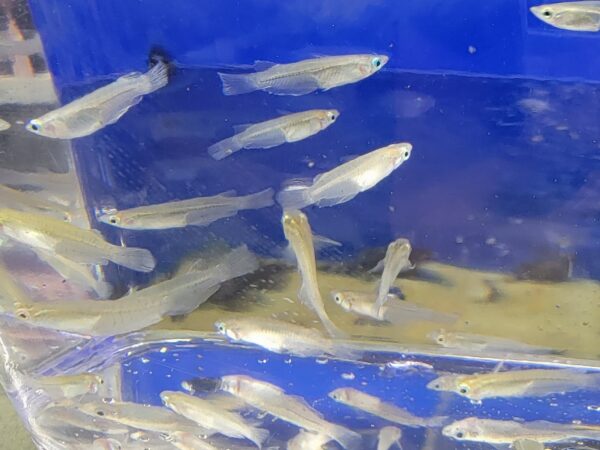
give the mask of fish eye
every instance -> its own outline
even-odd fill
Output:
[[[552,17],[552,15],[553,15],[551,10],[547,9],[545,10],[544,10],[542,14],[544,15],[542,16],[548,17]]]
[[[112,224],[117,224],[119,222],[118,217],[113,215],[109,217],[109,222]]]
[[[441,343],[445,341],[443,340],[445,340],[443,336],[439,336],[437,339],[437,341]]]
[[[343,301],[342,300],[341,295],[337,294],[334,297],[334,301],[339,304]]]
[[[404,158],[407,159],[410,157],[410,153],[409,151],[405,151],[404,154]]]
[[[329,113],[329,117],[331,121],[335,121],[337,117],[336,117],[335,113]]]
[[[22,319],[29,319],[29,313],[27,311],[22,310],[22,311],[18,312],[20,311],[17,312],[18,317],[20,317]]]
[[[381,66],[381,62],[380,58],[376,57],[377,58],[373,58],[372,63],[373,66],[377,68],[379,68]]]
[[[100,410],[96,411],[96,414],[101,417],[105,416],[104,415],[104,412]]]
[[[461,431],[457,431],[456,433],[456,437],[459,438],[459,439],[464,437],[464,433]]]
[[[468,387],[464,386],[461,386],[459,390],[460,393],[463,394],[467,394],[469,390]]]
[[[218,324],[217,328],[219,332],[223,333],[224,331],[225,333],[225,328],[224,324]]]

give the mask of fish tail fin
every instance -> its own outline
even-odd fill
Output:
[[[254,429],[253,429],[251,434],[250,439],[258,448],[262,448],[264,442],[268,439],[270,434],[268,430],[261,428],[256,428]]]
[[[312,204],[309,193],[309,186],[303,185],[291,185],[286,187],[276,195],[276,200],[284,210],[298,210]]]
[[[255,77],[253,73],[245,74],[238,74],[218,73],[219,76],[222,82],[222,86],[223,94],[227,96],[242,94],[252,92],[258,90],[256,83]]]
[[[447,416],[437,416],[426,419],[426,427],[437,428],[445,426],[449,421],[449,417]]]
[[[332,429],[331,436],[334,440],[340,444],[344,449],[349,450],[358,450],[362,448],[362,439],[361,435],[342,426],[336,425]]]
[[[128,268],[135,271],[144,272],[150,272],[154,269],[156,262],[152,254],[149,250],[141,248],[119,248],[119,250],[113,258],[112,261],[117,264]]]
[[[146,93],[150,93],[155,91],[167,85],[169,78],[169,65],[163,58],[158,58],[154,64],[149,71],[145,74],[146,82],[147,82],[146,89]]]
[[[236,135],[218,142],[212,145],[208,148],[208,152],[210,156],[216,160],[220,160],[225,158],[238,151],[243,147]]]
[[[241,206],[245,209],[258,209],[272,206],[274,203],[274,191],[271,187],[262,191],[249,195],[242,197]]]
[[[219,265],[220,269],[218,273],[219,278],[224,281],[241,276],[254,271],[258,269],[259,265],[258,259],[256,257],[244,244],[229,253]]]

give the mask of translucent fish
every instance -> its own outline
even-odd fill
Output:
[[[283,228],[285,236],[293,250],[296,257],[298,269],[301,275],[302,281],[298,296],[301,302],[315,312],[331,336],[341,337],[345,334],[331,321],[324,307],[323,300],[320,293],[317,279],[316,260],[311,229],[306,215],[299,211],[284,211],[282,219]]]
[[[123,76],[111,83],[42,116],[29,122],[26,128],[33,133],[50,138],[71,139],[89,135],[108,125],[115,123],[133,106],[140,102],[144,96],[165,86],[168,81],[168,65],[163,61],[159,61],[146,73],[134,72]]]
[[[75,177],[68,173],[59,173],[51,172],[46,170],[34,172],[23,172],[4,168],[0,168],[0,183],[25,190],[44,191],[40,193],[50,201],[66,206],[70,205],[75,187]]]
[[[300,430],[297,434],[288,441],[286,446],[287,450],[321,450],[326,443],[331,441],[330,437],[326,435],[310,432],[311,431]]]
[[[600,426],[594,425],[553,423],[546,421],[540,421],[522,422],[485,419],[470,417],[455,422],[443,428],[442,435],[460,441],[482,442],[492,444],[511,444],[518,440],[531,440],[542,443],[550,443],[561,442],[578,439],[600,440]]]
[[[242,375],[229,375],[221,378],[221,389],[244,400],[250,406],[266,412],[279,419],[297,426],[308,431],[325,435],[336,441],[345,449],[361,449],[361,435],[339,425],[324,420],[321,414],[308,405],[303,398],[286,394],[282,389],[272,384]]]
[[[256,317],[240,317],[222,320],[215,323],[216,330],[235,342],[244,342],[254,344],[273,352],[306,357],[314,356],[315,357],[327,355],[354,357],[361,355],[360,351],[349,348],[339,341],[326,338],[317,330],[290,323],[268,318]]]
[[[70,219],[71,212],[63,205],[45,199],[43,193],[34,194],[25,192],[2,185],[0,185],[0,202],[3,207],[28,212],[43,213],[60,220],[66,221]]]
[[[277,195],[277,201],[285,209],[300,209],[313,204],[322,207],[332,206],[349,201],[360,193],[373,187],[389,175],[411,157],[412,145],[408,143],[398,143],[375,150],[351,160],[325,173],[318,175],[309,183],[302,181],[298,183],[291,182],[281,191]]]
[[[27,384],[34,389],[41,389],[48,395],[56,399],[67,398],[67,399],[81,397],[87,394],[97,394],[99,387],[105,382],[101,376],[91,373],[81,373],[83,374],[52,376],[46,376],[34,378],[32,377],[27,379]]]
[[[31,303],[31,300],[29,296],[25,291],[13,278],[10,272],[3,261],[0,258],[0,310],[6,312],[11,312],[20,306]],[[3,335],[9,337],[10,330],[3,328]]]
[[[449,323],[455,322],[458,318],[456,315],[439,312],[419,306],[413,303],[398,300],[394,295],[388,294],[389,301],[381,307],[377,307],[375,303],[375,295],[371,293],[352,291],[332,291],[331,296],[335,303],[347,311],[379,321],[386,321],[396,325],[422,321],[428,322]]]
[[[388,296],[396,278],[401,272],[415,268],[409,259],[412,248],[410,242],[404,238],[400,238],[389,244],[386,253],[385,257],[382,263],[383,268],[383,272],[379,283],[377,297],[375,303],[376,308],[384,305],[388,298]]]
[[[129,428],[99,416],[91,416],[84,413],[77,409],[75,405],[71,403],[61,402],[52,404],[43,408],[39,414],[34,418],[35,424],[46,429],[63,428],[67,427],[71,428],[87,430],[97,433],[109,435],[123,435],[129,433]]]
[[[441,427],[447,418],[443,417],[424,418],[416,416],[404,409],[383,401],[376,397],[365,393],[353,388],[339,388],[330,392],[328,396],[337,402],[366,412],[394,423],[410,427]]]
[[[249,149],[255,149],[260,148],[265,149],[274,147],[287,142],[295,142],[305,139],[322,131],[334,123],[339,116],[339,111],[333,110],[312,110],[290,114],[267,121],[236,128],[238,134],[217,143],[208,148],[208,153],[215,159],[220,160],[244,148]]]
[[[595,32],[600,31],[600,1],[578,1],[576,2],[567,2],[547,4],[530,7],[530,10],[537,18],[546,23],[557,28],[574,31],[580,31]]]
[[[26,305],[16,310],[15,315],[23,320],[39,326],[91,336],[101,336],[121,334],[141,329],[156,323],[166,316],[187,314],[203,303],[220,288],[221,283],[258,269],[258,260],[243,246],[227,254],[220,263],[208,270],[190,271],[141,290],[136,291],[117,300],[105,301],[91,300],[40,302]]]
[[[467,375],[448,376],[444,381],[444,389],[439,389],[453,392],[476,402],[480,402],[485,399],[499,397],[505,398],[514,397],[541,397],[557,393],[562,393],[588,389],[600,389],[600,374],[578,372],[570,369],[529,369],[525,370],[518,370]],[[435,384],[439,380],[434,380],[429,384]]]
[[[381,428],[378,435],[378,439],[377,450],[389,450],[396,443],[401,450],[400,440],[402,437],[402,431],[400,428],[392,426],[386,426]]]
[[[211,197],[200,197],[184,200],[133,208],[99,216],[98,220],[102,222],[119,228],[137,230],[151,230],[177,228],[189,226],[204,226],[223,218],[234,216],[240,210],[265,208],[274,204],[272,189],[268,189],[250,195],[235,197],[235,191],[228,191]]]
[[[455,332],[447,331],[441,328],[441,330],[430,332],[427,336],[434,342],[442,347],[465,350],[469,350],[481,352],[500,352],[517,353],[540,354],[548,354],[559,353],[555,350],[550,348],[532,345],[510,339],[469,333]]]
[[[204,429],[227,436],[234,438],[248,439],[260,448],[269,436],[269,431],[265,429],[254,427],[249,423],[239,414],[219,407],[218,403],[209,401],[180,392],[168,391],[163,391],[160,395],[161,399],[166,406],[178,414],[196,423]]]
[[[136,271],[149,272],[154,269],[156,262],[150,251],[146,249],[121,247],[111,244],[104,240],[100,233],[95,230],[83,229],[76,226],[44,215],[29,213],[8,209],[0,209],[0,223],[3,227],[4,234],[18,241],[31,247],[51,252],[79,263],[90,264],[105,264],[110,261]]]
[[[329,56],[316,58],[288,64],[278,64],[262,62],[257,63],[257,68],[266,69],[259,72],[246,74],[237,74],[219,73],[223,86],[223,95],[236,95],[261,90],[277,95],[290,95],[295,96],[307,94],[319,90],[327,90],[336,87],[357,82],[370,76],[378,71],[387,63],[389,58],[384,55],[361,54],[357,55]]]

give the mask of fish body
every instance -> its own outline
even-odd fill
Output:
[[[13,239],[31,247],[54,253],[77,262],[85,264],[105,264],[109,261],[137,271],[149,272],[154,269],[156,261],[148,249],[122,247],[111,244],[104,240],[100,233],[95,230],[83,229],[71,224],[43,215],[2,208],[0,212],[0,222],[4,233]]]
[[[537,18],[546,23],[557,28],[574,31],[591,32],[595,32],[600,31],[600,1],[578,1],[576,2],[565,2],[540,5],[531,7],[530,10]]]
[[[360,435],[339,425],[327,421],[302,398],[286,394],[281,388],[266,382],[242,375],[230,375],[221,378],[221,389],[244,400],[249,405],[266,412],[277,418],[311,432],[325,435],[336,441],[346,449],[359,449],[361,440]]]
[[[400,440],[402,437],[402,431],[400,428],[392,426],[387,426],[380,429],[378,436],[377,450],[389,450],[396,443],[401,449]]]
[[[317,330],[290,323],[268,318],[253,317],[227,319],[216,322],[215,326],[218,332],[226,336],[234,342],[245,342],[260,346],[274,353],[289,354],[305,357],[315,357],[327,355],[344,356],[356,356],[359,352],[348,349],[341,343],[325,337]]]
[[[561,393],[587,389],[600,389],[600,375],[583,373],[567,369],[527,369],[522,370],[466,375],[459,375],[454,378],[449,378],[444,381],[449,389],[443,389],[455,393],[477,402],[490,398],[501,397],[540,397],[556,393]]]
[[[600,426],[596,425],[572,424],[564,424],[545,421],[522,422],[485,419],[470,417],[455,422],[443,428],[442,434],[450,438],[461,441],[482,442],[492,444],[511,444],[518,440],[530,440],[543,443],[551,443],[567,441],[575,439],[581,439],[600,440]]]
[[[3,260],[0,259],[0,310],[6,312],[11,312],[23,305],[31,303],[31,299],[27,293],[15,280],[6,266]],[[13,338],[9,334],[10,331],[3,327],[2,333],[4,338]],[[28,335],[25,340],[31,341]]]
[[[99,221],[119,228],[135,230],[152,230],[178,228],[189,226],[205,226],[219,219],[234,216],[239,210],[264,208],[274,204],[272,188],[250,195],[235,197],[235,191],[229,191],[210,197],[201,197],[185,200],[133,208],[102,215],[98,217]]]
[[[288,64],[275,64],[264,62],[257,63],[257,67],[267,68],[259,72],[244,74],[235,74],[219,73],[223,86],[223,95],[236,95],[260,90],[277,95],[290,95],[294,96],[303,95],[319,90],[327,90],[336,87],[357,82],[370,76],[381,69],[388,61],[388,57],[384,55],[361,54],[360,55],[326,56]]]
[[[10,128],[11,126],[12,125],[8,122],[2,119],[0,119],[0,131],[4,131]]]
[[[547,354],[556,353],[556,350],[550,348],[531,345],[519,342],[511,339],[467,333],[446,331],[442,330],[432,332],[428,334],[428,337],[437,344],[443,347],[465,350],[473,350],[487,352],[507,352],[518,353],[541,354]]]
[[[215,159],[220,160],[242,149],[271,148],[286,143],[296,142],[305,139],[322,131],[334,123],[340,115],[339,111],[333,110],[312,110],[285,115],[268,121],[241,127],[236,127],[236,132],[241,131],[232,137],[228,138],[209,147],[208,152]]]
[[[379,308],[375,303],[375,296],[369,293],[354,291],[332,291],[331,295],[335,303],[342,307],[344,310],[379,321],[385,321],[397,325],[411,323],[417,321],[421,321],[447,323],[454,323],[457,319],[457,315],[442,313],[431,310],[406,301],[400,301],[390,294],[387,295],[393,299]]]
[[[277,200],[284,209],[301,209],[314,203],[319,207],[325,207],[332,206],[349,201],[360,193],[373,187],[409,159],[412,151],[412,145],[408,143],[397,143],[375,150],[351,160],[327,172],[318,175],[309,183],[301,183],[291,184],[277,194]]]
[[[333,323],[327,314],[319,288],[317,279],[316,260],[313,242],[312,232],[306,215],[299,211],[284,211],[282,221],[284,233],[296,257],[297,266],[301,276],[302,282],[301,287],[298,293],[298,297],[302,303],[315,312],[331,336],[341,337],[345,334]]]
[[[174,432],[190,432],[198,434],[207,434],[206,431],[193,422],[186,419],[166,408],[135,403],[127,402],[106,402],[96,401],[81,404],[77,406],[80,411],[90,416],[98,416],[122,425],[148,431],[168,434]]]
[[[331,441],[330,437],[325,435],[311,432],[310,431],[300,430],[297,434],[288,441],[286,446],[287,450],[321,450],[327,442]]]
[[[87,394],[94,394],[98,392],[99,388],[104,382],[103,378],[93,373],[81,373],[83,374],[52,376],[46,376],[28,379],[28,385],[36,389],[42,389],[50,396],[57,399],[62,398],[70,399],[83,396]]]
[[[383,272],[379,283],[376,301],[375,302],[376,307],[380,307],[384,305],[388,299],[388,295],[393,285],[395,280],[400,273],[414,268],[409,259],[412,248],[410,243],[406,238],[401,238],[389,243],[383,263]]]
[[[90,416],[78,410],[74,405],[66,402],[51,404],[40,411],[33,420],[37,426],[46,429],[68,428],[87,430],[96,433],[107,435],[123,435],[128,433],[129,429],[128,427],[103,418],[99,416]]]
[[[29,122],[26,128],[33,133],[50,138],[67,139],[77,138],[89,135],[108,125],[115,123],[133,106],[140,102],[143,96],[163,87],[168,83],[168,66],[164,61],[159,61],[146,73],[135,72],[122,76],[113,82],[44,115]]]
[[[170,434],[170,442],[173,446],[179,450],[218,450],[218,448],[214,446],[210,443],[205,440],[200,438],[194,434],[187,432],[176,432]]]
[[[404,409],[385,402],[378,398],[353,388],[338,388],[329,393],[329,397],[335,401],[343,404],[366,412],[394,423],[410,427],[437,427],[441,426],[447,417],[422,418],[414,415]]]
[[[0,185],[0,201],[3,207],[26,212],[42,213],[60,220],[66,221],[70,220],[71,214],[63,205],[45,199],[43,194],[39,194],[24,192],[4,185]]]
[[[220,263],[210,269],[189,272],[132,293],[117,300],[103,301],[82,299],[77,301],[61,302],[62,301],[32,303],[19,308],[15,313],[19,318],[40,326],[91,336],[103,336],[121,334],[137,330],[159,322],[163,317],[186,314],[194,310],[218,290],[222,282],[258,269],[258,262],[255,256],[243,245],[227,254]]]
[[[164,404],[169,408],[178,414],[196,423],[204,429],[230,437],[237,438],[248,439],[260,448],[269,436],[268,430],[254,427],[248,423],[238,414],[234,412],[219,408],[219,404],[183,393],[171,391],[163,391],[160,396]]]

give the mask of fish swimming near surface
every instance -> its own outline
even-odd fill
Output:
[[[217,291],[223,282],[256,270],[258,266],[258,259],[243,246],[230,252],[214,267],[204,270],[191,271],[129,294],[117,300],[105,301],[83,299],[76,301],[50,301],[31,303],[20,307],[14,313],[18,318],[38,326],[90,336],[111,336],[135,331],[159,322],[164,317],[190,313]]]
[[[72,139],[90,135],[108,125],[116,123],[130,108],[140,102],[144,96],[166,86],[169,76],[169,65],[160,58],[147,73],[132,72],[119,78],[115,81],[69,103],[59,108],[30,121],[26,126],[27,130],[39,135],[51,138],[64,139]]]
[[[284,234],[290,245],[295,255],[298,269],[302,280],[300,289],[298,293],[298,297],[302,303],[315,312],[331,336],[339,337],[343,337],[344,333],[333,323],[327,314],[319,288],[317,278],[316,260],[313,240],[313,236],[307,216],[299,211],[284,211],[282,218],[282,222]]]
[[[282,144],[300,141],[316,134],[324,130],[335,122],[340,114],[336,109],[329,110],[312,110],[290,114],[256,124],[243,125],[234,127],[236,134],[209,147],[208,152],[214,159],[220,160],[242,149],[268,149]]]
[[[412,145],[408,143],[397,143],[375,150],[351,160],[329,171],[318,175],[311,181],[289,181],[285,188],[277,194],[277,201],[285,209],[300,209],[315,204],[319,207],[325,207],[337,205],[349,201],[359,194],[373,187],[389,175],[411,157]]]
[[[504,398],[517,397],[541,397],[557,393],[563,393],[589,389],[600,390],[600,374],[587,373],[566,369],[527,369],[501,372],[497,371],[486,373],[479,373],[467,375],[443,376],[443,383],[438,380],[432,380],[427,387],[439,390],[450,391],[467,398],[476,403],[486,399],[500,397]]]
[[[221,389],[243,400],[250,406],[268,413],[279,419],[297,426],[302,429],[327,436],[339,443],[344,449],[360,449],[361,435],[342,426],[326,421],[320,413],[314,409],[301,397],[286,394],[284,390],[272,384],[243,375],[228,375],[221,378]]]
[[[83,264],[105,264],[109,261],[136,271],[149,272],[154,269],[156,262],[150,251],[146,249],[129,247],[121,247],[108,243],[97,230],[84,229],[57,219],[40,214],[23,212],[4,208],[0,208],[0,224],[5,235],[17,241],[34,248],[44,250]]]
[[[269,436],[269,431],[265,429],[255,427],[246,421],[242,416],[235,412],[220,408],[218,403],[189,395],[184,393],[172,391],[163,391],[160,395],[161,399],[166,406],[178,414],[196,423],[201,427],[206,430],[234,438],[248,439],[260,448]]]
[[[405,301],[401,301],[391,294],[388,294],[389,301],[379,308],[375,302],[375,295],[371,293],[360,292],[356,291],[332,291],[331,296],[335,303],[347,311],[379,321],[392,323],[398,325],[412,323],[420,321],[444,323],[453,323],[458,319],[457,315],[439,312]]]
[[[574,2],[566,2],[546,4],[531,7],[530,10],[538,19],[554,27],[566,30],[586,32],[595,32],[600,31],[600,1],[578,1]]]
[[[254,65],[258,72],[245,74],[218,73],[222,82],[224,95],[236,95],[261,90],[271,94],[299,96],[319,90],[325,90],[357,82],[370,76],[377,72],[388,62],[389,58],[385,55],[363,54],[355,55],[325,56],[288,64],[277,64],[263,61],[259,61]]]
[[[542,443],[556,443],[579,439],[600,440],[600,426],[596,425],[554,423],[542,420],[538,421],[525,422],[507,421],[469,417],[450,424],[443,428],[442,435],[460,441],[468,441],[492,444],[512,444],[518,440],[531,440]]]
[[[269,188],[258,193],[236,197],[236,191],[227,191],[215,196],[195,198],[153,205],[143,206],[104,214],[98,217],[99,221],[119,228],[135,230],[150,230],[179,228],[189,226],[205,226],[220,219],[233,216],[240,210],[265,208],[274,204],[273,195],[273,189]]]
[[[343,404],[366,412],[391,422],[405,426],[417,428],[420,427],[441,427],[448,417],[438,417],[426,418],[418,417],[406,410],[390,403],[387,403],[374,396],[353,388],[337,388],[327,395],[335,401]]]

